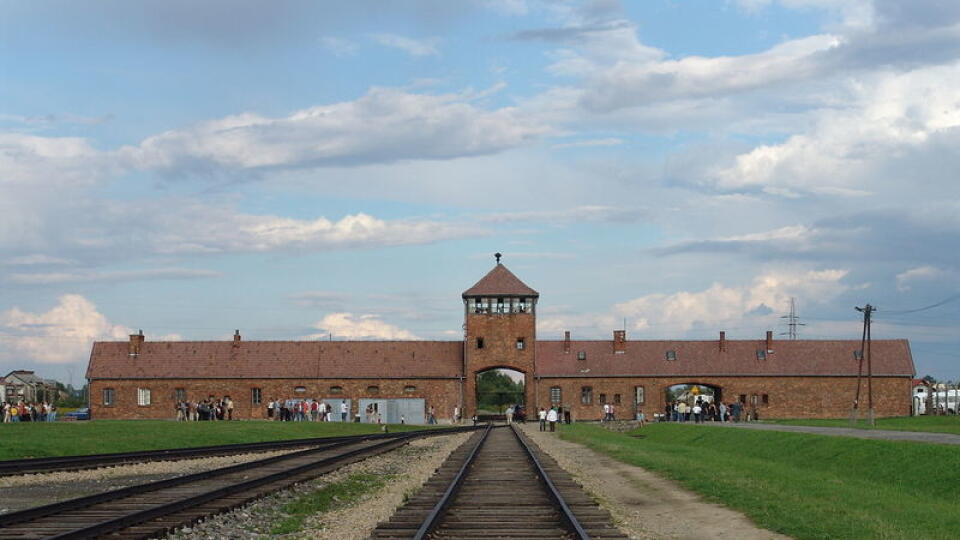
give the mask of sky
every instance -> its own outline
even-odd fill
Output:
[[[148,340],[220,340],[239,329],[244,339],[461,339],[462,293],[492,268],[496,251],[509,268],[539,293],[538,338],[608,339],[625,324],[629,339],[718,339],[762,339],[767,329],[784,340],[791,297],[799,308],[801,339],[860,339],[863,321],[854,306],[875,305],[873,339],[909,338],[918,374],[960,380],[960,3],[950,0],[592,0],[356,0],[352,2],[217,0],[126,1],[0,0],[0,371],[33,369],[43,376],[81,385],[93,340],[122,340],[141,328]]]

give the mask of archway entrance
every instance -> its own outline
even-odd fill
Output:
[[[692,414],[694,405],[700,405],[704,420],[719,420],[719,406],[723,399],[721,387],[703,383],[692,382],[688,383],[680,383],[669,386],[663,390],[668,412],[667,420],[684,421],[694,420]],[[711,405],[716,404],[717,408]]]
[[[525,374],[520,371],[504,368],[494,368],[476,373],[476,413],[479,420],[500,420],[505,419],[506,411],[519,405],[523,409],[525,405]]]

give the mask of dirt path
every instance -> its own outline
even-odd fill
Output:
[[[640,468],[620,462],[580,445],[561,440],[554,434],[539,432],[535,423],[522,426],[525,432],[562,466],[612,513],[619,527],[635,539],[738,539],[749,540],[790,538],[785,536],[760,528],[740,513],[720,505],[709,503],[671,481]]]

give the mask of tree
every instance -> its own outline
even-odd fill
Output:
[[[926,375],[920,380],[923,380],[927,385],[932,386],[938,382],[937,379],[930,375]]]
[[[514,382],[512,378],[500,370],[490,370],[479,375],[477,382],[478,409],[496,410],[502,413],[507,406],[523,402],[524,386],[522,381]]]

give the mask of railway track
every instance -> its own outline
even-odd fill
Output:
[[[0,515],[0,539],[80,539],[106,537],[119,539],[152,538],[211,515],[226,511],[273,492],[316,477],[351,463],[395,449],[415,438],[476,429],[469,427],[446,430],[428,430],[341,441],[288,454],[156,482],[134,486],[8,514]]]
[[[390,434],[376,434],[348,436],[298,439],[171,449],[88,455],[36,458],[0,461],[0,477],[7,476],[90,469],[156,461],[169,461],[262,452],[332,444],[350,440],[354,441],[398,437],[410,431]]]
[[[489,428],[475,435],[451,455],[424,487],[386,522],[379,524],[372,537],[377,539],[444,538],[471,539],[550,539],[627,538],[624,534],[613,526],[609,513],[602,509],[550,458],[543,454],[514,427],[506,428]]]

